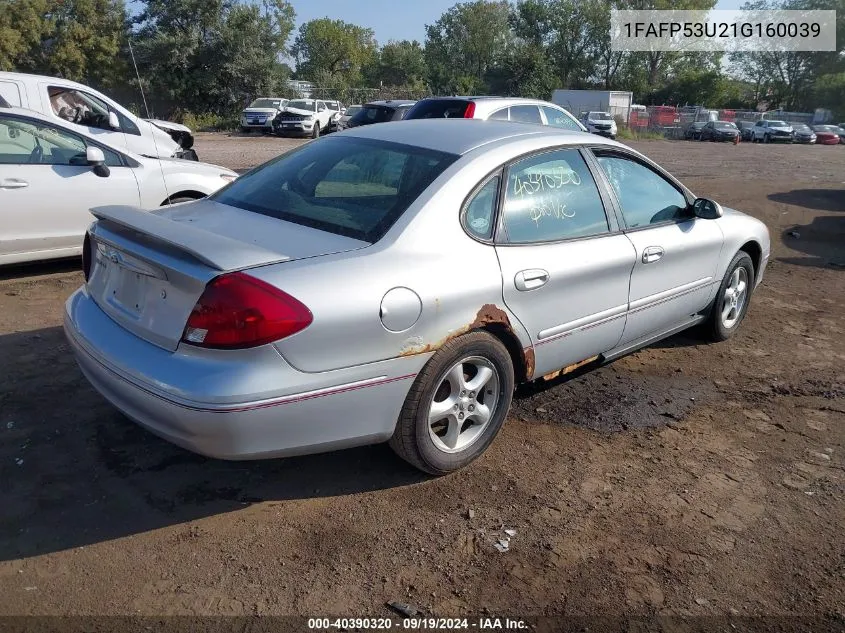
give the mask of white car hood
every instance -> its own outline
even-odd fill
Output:
[[[262,114],[269,115],[274,114],[278,111],[274,108],[247,108],[243,110],[243,114]]]
[[[138,120],[139,127],[146,125],[154,142],[158,157],[163,158],[168,158],[173,156],[173,154],[181,149],[180,145],[174,141],[170,135],[162,129],[146,120]]]
[[[291,113],[306,116],[316,115],[316,112],[312,110],[307,110],[296,108],[291,108],[287,107],[283,109],[283,112]]]
[[[146,121],[166,131],[171,130],[181,132],[192,133],[192,130],[186,126],[173,122],[156,119],[143,119]]]

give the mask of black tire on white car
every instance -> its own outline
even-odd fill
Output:
[[[514,370],[509,352],[499,340],[487,332],[475,331],[448,341],[432,357],[417,376],[407,396],[389,444],[400,457],[422,471],[434,475],[443,475],[460,469],[479,457],[493,441],[503,424],[511,403],[514,389]]]
[[[319,138],[321,131],[319,121],[316,121],[314,127],[312,131],[312,138],[315,139]]]

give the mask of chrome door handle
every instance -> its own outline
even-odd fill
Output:
[[[518,291],[529,291],[540,287],[547,283],[549,279],[549,273],[542,269],[529,269],[518,272],[515,277],[514,284]]]
[[[28,187],[29,183],[26,181],[18,179],[4,179],[0,184],[0,189],[16,189]]]
[[[657,246],[652,246],[647,248],[643,251],[642,258],[642,262],[647,264],[648,263],[652,263],[662,258],[664,254],[664,248]]]

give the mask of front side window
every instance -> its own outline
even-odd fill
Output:
[[[109,110],[108,105],[98,98],[79,90],[60,87],[49,87],[48,92],[52,109],[55,115],[67,121],[89,127],[95,127],[103,129],[109,129]]]
[[[399,144],[352,137],[329,137],[318,142],[307,144],[244,175],[211,197],[218,202],[282,220],[370,242],[377,241],[431,183],[457,159],[456,155]]]
[[[510,107],[510,121],[541,125],[542,123],[538,106],[534,105],[519,105]]]
[[[477,191],[466,205],[464,219],[465,228],[473,235],[481,239],[489,239],[493,236],[494,220],[500,176],[495,176],[489,180]]]
[[[615,155],[598,155],[597,159],[615,192],[626,224],[630,228],[637,228],[669,221],[676,221],[691,218],[686,198],[673,184],[647,166],[628,158]]]
[[[562,149],[526,158],[514,164],[508,171],[503,216],[504,241],[511,243],[543,242],[589,236],[609,232],[609,227],[603,204],[595,182],[580,152],[575,149]]]
[[[582,129],[574,119],[561,110],[547,106],[540,106],[545,116],[549,126],[576,131],[582,131]]]
[[[86,143],[83,138],[75,134],[35,121],[0,116],[0,164],[30,164],[87,166],[86,153]],[[119,155],[103,148],[107,166],[122,166]]]

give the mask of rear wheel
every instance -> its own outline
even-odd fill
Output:
[[[717,341],[725,341],[734,335],[745,316],[753,288],[754,272],[754,267],[750,256],[745,251],[739,251],[734,257],[728,267],[715,299],[709,319],[705,322],[704,329],[705,333],[710,340]]]
[[[500,430],[509,409],[514,389],[514,371],[509,353],[500,341],[486,332],[473,332],[448,342],[432,357],[414,381],[401,411],[390,445],[398,455],[420,470],[435,475],[447,474],[466,466],[485,451]]]

